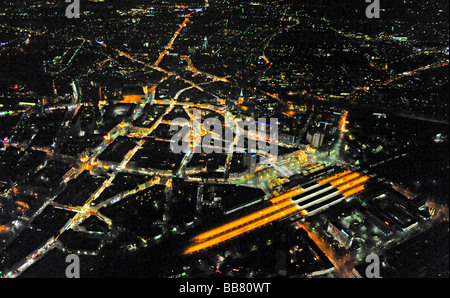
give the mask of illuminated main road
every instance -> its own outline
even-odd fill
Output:
[[[346,256],[340,257],[335,253],[328,243],[313,231],[313,230],[307,223],[297,222],[296,224],[298,228],[301,228],[305,230],[309,236],[330,261],[333,265],[335,269],[334,272],[337,277],[346,278],[354,278],[355,276],[353,273],[353,265],[350,257]]]

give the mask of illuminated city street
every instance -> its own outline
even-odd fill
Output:
[[[195,0],[143,1],[89,0],[76,7],[75,2],[27,1],[7,2],[0,10],[0,278],[67,277],[65,257],[76,254],[82,264],[80,276],[91,278],[113,277],[202,278],[229,277],[356,278],[367,277],[367,255],[379,257],[382,277],[448,277],[448,55],[448,5],[443,1],[405,1],[393,4],[381,2],[381,20],[368,18],[365,1],[279,1]],[[68,8],[80,9],[78,17],[69,17]]]

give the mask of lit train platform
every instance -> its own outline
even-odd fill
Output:
[[[323,177],[317,178],[317,176],[296,186],[277,196],[273,197],[270,201],[272,205],[242,217],[200,234],[192,239],[192,244],[185,250],[185,254],[192,254],[218,245],[228,240],[232,239],[278,220],[280,220],[295,214],[299,214],[305,217],[318,213],[364,190],[365,188],[364,183],[370,178],[350,170],[346,170],[335,173],[328,173]]]

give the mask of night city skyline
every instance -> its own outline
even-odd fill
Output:
[[[129,1],[107,0],[54,1],[6,1],[0,5],[0,277],[181,278],[176,287],[178,291],[212,294],[219,292],[269,292],[272,278],[448,278],[449,130],[449,6],[447,1],[294,0],[143,0]],[[207,287],[196,279],[238,278],[239,283]]]

